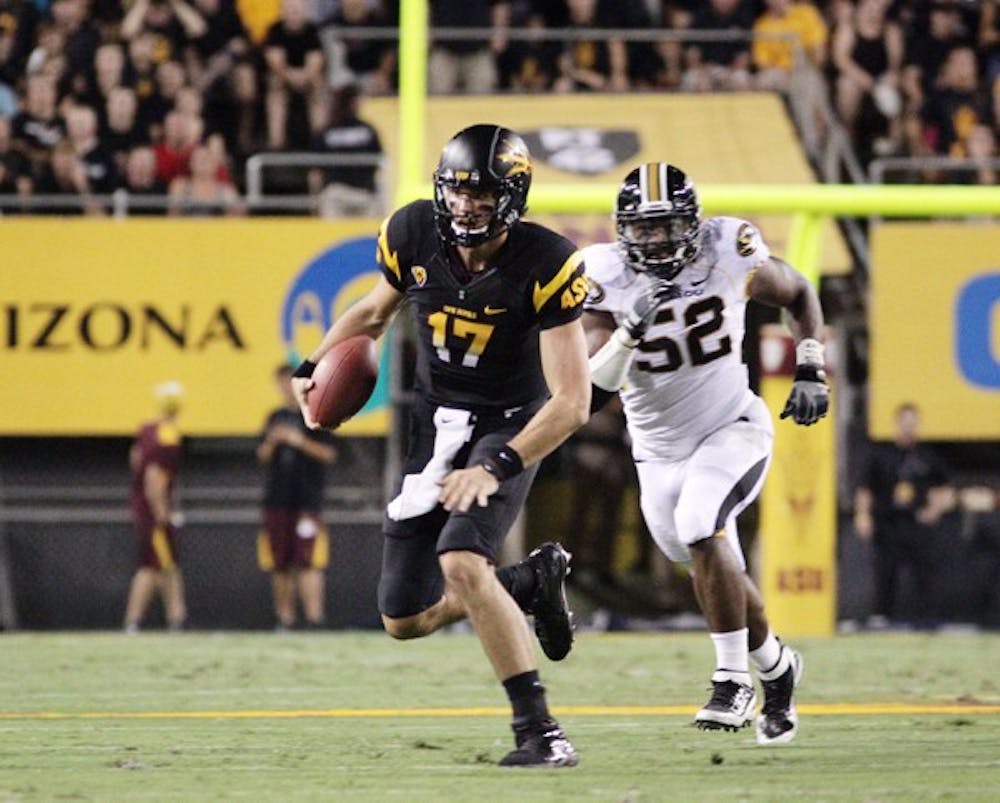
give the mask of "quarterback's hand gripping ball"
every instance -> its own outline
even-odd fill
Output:
[[[366,335],[356,335],[336,344],[318,361],[311,377],[314,385],[307,393],[306,397],[310,416],[321,428],[334,429],[361,409],[373,392],[378,376],[377,350],[373,339]]]

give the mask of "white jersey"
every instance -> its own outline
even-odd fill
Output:
[[[748,282],[755,269],[771,256],[755,226],[736,217],[713,217],[702,222],[698,256],[674,278],[681,297],[662,302],[656,317],[636,350],[621,393],[636,460],[679,460],[688,457],[702,440],[718,428],[737,420],[751,404],[760,403],[749,387],[748,375],[742,357]],[[585,247],[583,254],[591,289],[584,308],[611,313],[618,325],[625,319],[638,296],[649,293],[654,277],[630,268],[623,250],[616,242]]]

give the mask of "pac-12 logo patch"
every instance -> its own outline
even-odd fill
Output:
[[[427,273],[425,268],[421,266],[413,266],[411,269],[411,273],[418,287],[422,287],[426,284],[427,278]]]

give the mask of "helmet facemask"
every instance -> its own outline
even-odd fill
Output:
[[[510,195],[500,190],[483,189],[469,182],[461,182],[435,176],[435,207],[439,226],[446,241],[456,245],[475,247],[499,236],[510,225],[506,219],[510,204]],[[468,213],[458,215],[454,210],[455,206],[464,204]],[[465,193],[472,198],[463,202],[455,197],[459,193]]]
[[[616,222],[619,242],[624,246],[629,260],[635,269],[652,274],[664,280],[671,280],[696,256],[699,219],[696,213],[677,214],[619,215]]]

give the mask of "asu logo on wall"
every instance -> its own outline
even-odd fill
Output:
[[[291,364],[297,364],[313,351],[330,325],[349,307],[368,292],[377,282],[380,273],[375,258],[376,238],[368,237],[340,242],[311,260],[291,284],[282,306],[280,324],[281,338]],[[389,423],[388,356],[384,337],[380,342],[380,368],[378,381],[370,399],[358,414],[343,424],[337,431],[341,435],[385,434]]]

